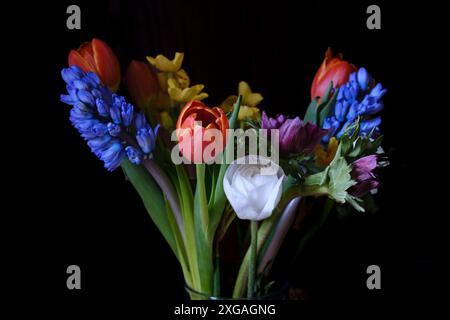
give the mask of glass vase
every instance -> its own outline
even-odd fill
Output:
[[[289,286],[288,282],[284,282],[281,284],[275,284],[273,289],[269,293],[251,298],[244,297],[240,298],[235,298],[223,296],[216,296],[205,293],[200,292],[191,288],[187,285],[185,285],[185,289],[188,295],[191,300],[287,300],[289,293]]]

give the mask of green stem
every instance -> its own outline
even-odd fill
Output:
[[[205,228],[204,231],[205,238],[208,238],[209,232],[208,234],[209,226],[209,219],[207,201],[205,182],[205,164],[197,164],[196,167],[197,188],[198,202],[199,205],[198,208],[199,209],[201,225]]]
[[[250,222],[251,234],[250,254],[249,263],[249,272],[247,292],[247,298],[253,298],[254,294],[254,284],[256,275],[257,251],[257,236],[258,222],[256,221],[252,221]]]

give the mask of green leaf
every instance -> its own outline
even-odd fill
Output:
[[[314,98],[309,105],[307,109],[303,120],[305,123],[310,122],[313,124],[317,124],[317,113],[318,99],[316,98]]]
[[[201,289],[199,268],[198,265],[198,257],[196,239],[196,235],[194,219],[194,198],[190,183],[183,165],[177,165],[176,168],[180,193],[180,197],[179,197],[182,210],[182,215],[185,229],[186,241],[186,250],[193,283],[193,288],[197,290]]]
[[[195,232],[197,244],[199,274],[200,274],[201,291],[205,293],[212,294],[213,278],[212,244],[214,239],[209,237],[209,214],[206,196],[205,179],[205,164],[197,164],[196,167],[197,179],[197,183],[194,201],[194,210]]]
[[[347,194],[346,201],[347,202],[355,209],[360,212],[365,212],[365,209],[359,204],[362,203],[364,202],[360,199],[349,194]]]
[[[178,259],[181,265],[183,273],[185,280],[190,287],[194,287],[193,286],[191,275],[189,271],[189,267],[187,261],[187,257],[183,239],[182,238],[178,228],[178,225],[174,217],[172,210],[166,197],[164,197],[166,208],[167,216],[173,232],[176,245]]]
[[[310,186],[314,185],[318,185],[320,186],[325,185],[326,182],[328,178],[328,175],[329,167],[327,167],[322,171],[317,173],[309,176],[305,179],[305,185],[310,185]]]
[[[322,127],[324,122],[330,111],[334,106],[337,98],[337,95],[339,91],[337,88],[330,100],[326,102],[320,104],[318,108],[317,109],[317,116],[318,118],[317,123],[319,127]]]
[[[330,180],[329,183],[329,195],[338,202],[344,203],[347,197],[347,189],[357,183],[352,180],[350,174],[351,168],[343,157],[340,157],[330,165],[330,167],[328,175]]]
[[[342,155],[349,161],[359,158],[366,155],[376,153],[378,148],[381,144],[383,138],[381,135],[374,140],[371,139],[371,133],[367,136],[359,136],[360,128],[360,117],[355,122],[355,123],[347,127],[343,135],[340,140],[340,146],[342,146]]]
[[[174,253],[178,258],[178,252],[170,223],[167,217],[166,210],[165,201],[159,188],[156,183],[144,167],[140,166],[134,165],[125,159],[121,165],[126,175],[140,196],[152,220],[160,231]]]
[[[342,154],[342,143],[340,143],[337,150],[334,158],[328,167],[323,171],[307,177],[305,181],[305,185],[318,185],[327,187],[329,197],[340,203],[344,203],[350,199],[352,205],[359,210],[359,208],[354,205],[357,204],[355,198],[350,198],[346,190],[357,183],[352,179],[350,174],[351,170],[351,166],[346,161]]]

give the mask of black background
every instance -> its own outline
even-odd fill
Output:
[[[9,27],[31,26],[18,36],[14,34],[6,42],[6,50],[21,60],[20,70],[12,63],[9,81],[14,84],[15,106],[19,100],[21,114],[14,119],[14,132],[19,141],[16,162],[20,164],[20,182],[15,178],[10,188],[18,191],[19,197],[15,202],[15,215],[19,220],[19,232],[12,236],[15,268],[21,274],[15,285],[20,298],[28,294],[35,300],[45,298],[44,308],[62,306],[71,311],[84,310],[88,306],[122,306],[155,311],[167,314],[172,302],[185,300],[182,276],[176,261],[142,206],[138,196],[119,170],[113,173],[107,172],[70,125],[68,119],[69,109],[58,100],[65,88],[59,71],[66,66],[68,51],[95,37],[105,40],[118,55],[124,74],[129,60],[162,53],[171,57],[175,51],[185,52],[184,66],[194,83],[204,83],[210,96],[206,101],[210,105],[215,105],[237,90],[237,81],[244,80],[265,97],[261,107],[271,113],[283,112],[293,115],[302,115],[309,101],[310,84],[328,46],[356,65],[363,66],[390,91],[385,97],[382,128],[385,138],[383,146],[390,156],[391,166],[382,171],[383,184],[377,197],[380,212],[375,215],[357,214],[344,221],[331,219],[314,239],[293,277],[296,285],[308,288],[312,301],[326,305],[338,301],[346,310],[362,306],[384,310],[389,306],[417,307],[432,301],[434,289],[432,249],[434,245],[436,215],[433,207],[434,197],[425,176],[433,171],[427,156],[436,133],[424,115],[431,106],[428,98],[438,96],[431,73],[438,58],[433,37],[441,31],[434,23],[438,7],[376,1],[382,11],[382,30],[367,30],[366,25],[368,0],[357,3],[313,1],[306,3],[275,1],[268,2],[196,1],[111,1],[83,1],[37,4],[16,9],[17,17]],[[382,273],[382,290],[367,291],[365,269],[370,264],[380,265]],[[66,267],[72,264],[80,265],[82,272],[82,291],[66,289]],[[69,4],[81,5],[82,30],[66,29],[66,9]]]

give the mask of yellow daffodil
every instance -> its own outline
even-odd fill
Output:
[[[172,78],[168,80],[168,91],[170,98],[176,102],[181,103],[185,103],[191,100],[200,100],[204,99],[208,97],[208,93],[201,93],[205,85],[196,85],[182,89],[179,84],[177,80]]]
[[[176,52],[173,60],[170,60],[166,57],[162,55],[158,55],[154,58],[149,56],[146,57],[150,64],[152,65],[161,72],[174,73],[180,70],[184,56],[184,53],[182,53]]]
[[[253,93],[249,85],[246,82],[242,81],[239,84],[239,95],[242,95],[242,99],[241,106],[238,117],[238,121],[242,121],[247,119],[258,120],[260,117],[260,110],[256,107],[263,99],[262,95],[258,93]],[[228,97],[221,105],[221,107],[224,111],[228,112],[232,111],[234,103],[237,101],[237,96],[233,95]]]
[[[256,107],[263,99],[262,95],[258,93],[253,93],[247,82],[241,81],[239,84],[239,95],[242,95],[243,99],[241,104],[250,107]]]
[[[316,164],[321,167],[325,167],[329,165],[334,158],[335,155],[338,147],[339,142],[336,138],[332,137],[329,141],[327,148],[327,150],[325,150],[323,146],[319,144],[320,145],[317,145],[315,150],[316,160]]]

